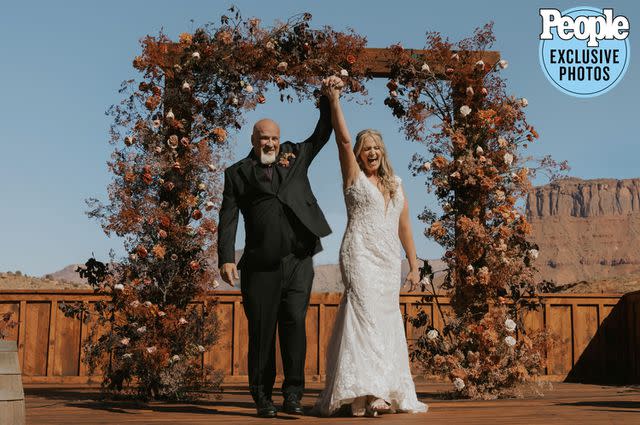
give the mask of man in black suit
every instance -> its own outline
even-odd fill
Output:
[[[242,271],[240,280],[244,309],[248,320],[249,334],[248,366],[250,390],[260,417],[275,417],[277,413],[271,398],[276,373],[275,348],[276,323],[278,327],[284,374],[282,390],[284,398],[283,411],[293,414],[302,414],[301,399],[304,388],[306,345],[305,319],[314,275],[312,256],[321,250],[320,238],[329,234],[331,230],[312,192],[307,174],[310,164],[329,139],[332,131],[331,119],[328,99],[323,95],[319,101],[320,117],[313,134],[301,143],[280,143],[280,130],[278,124],[268,118],[255,123],[251,139],[253,147],[249,155],[226,169],[224,190],[218,229],[218,261],[222,278],[231,285],[238,277],[237,267]],[[243,213],[245,227],[245,249],[236,269],[235,263],[235,240],[239,210]]]

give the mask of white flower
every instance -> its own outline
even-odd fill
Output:
[[[505,192],[500,190],[497,190],[495,193],[496,199],[499,201],[504,201],[505,199]]]
[[[157,348],[154,346],[149,346],[151,347],[147,347],[146,350],[149,353],[153,353],[157,351]]]
[[[480,60],[475,63],[475,66],[479,68],[484,68],[485,65],[483,61],[481,60]]]
[[[124,353],[122,357],[126,359],[128,359],[132,358],[132,354],[130,353]]]
[[[245,85],[244,89],[247,93],[251,93],[253,92],[253,88],[250,84],[246,84],[248,85]]]
[[[176,362],[180,360],[180,356],[176,354],[177,355],[172,356],[171,361]]]
[[[423,63],[422,68],[421,66],[421,70],[427,72],[431,72],[430,68],[427,63]]]
[[[159,154],[160,152],[161,154],[163,150],[161,146],[157,146],[155,149],[155,152]]]
[[[152,305],[153,304],[149,301],[145,301],[144,304],[146,307],[151,307]]]
[[[459,391],[460,391],[465,388],[465,384],[464,381],[460,378],[456,378],[453,380],[453,384],[456,390]]]
[[[426,162],[422,165],[422,169],[425,171],[429,171],[431,167],[431,163],[430,162]]]
[[[218,169],[217,168],[214,164],[210,163],[209,165],[208,163],[208,167],[210,171],[214,172]]]
[[[436,329],[432,329],[427,333],[427,337],[429,340],[433,340],[437,338],[439,334],[437,330]]]
[[[157,313],[159,317],[163,317],[167,315],[166,314],[164,311],[158,311],[158,313]]]
[[[522,107],[527,107],[528,105],[528,100],[526,98],[522,98],[521,100],[520,98],[520,103]]]
[[[470,85],[468,88],[467,86],[466,93],[467,95],[472,96],[474,95],[474,91],[472,87]]]
[[[459,55],[456,53],[454,53],[451,57],[451,59],[458,61],[459,59]]]
[[[466,269],[468,273],[472,273],[474,272],[474,268],[473,265],[469,264],[466,268]]]
[[[512,332],[517,328],[516,322],[509,318],[507,319],[506,319],[504,324],[507,331]]]
[[[171,108],[168,113],[166,115],[166,119],[170,120],[175,118],[175,116]]]
[[[539,252],[537,249],[530,249],[528,252],[528,256],[532,259],[534,260],[538,258]]]
[[[283,72],[287,70],[288,65],[287,62],[283,61],[277,65],[277,69],[279,72]]]
[[[449,204],[448,202],[443,205],[443,211],[447,212],[451,211],[452,208],[451,207],[450,202]]]
[[[208,201],[205,205],[205,210],[209,211],[214,208],[215,204],[212,201]]]
[[[345,69],[341,69],[340,74],[340,75],[344,77],[348,77],[349,76],[349,72]]]
[[[500,147],[506,147],[508,143],[506,139],[502,137],[499,137],[498,139],[498,143]]]
[[[456,171],[450,174],[451,179],[452,178],[460,178],[461,175],[460,174],[458,171]]]
[[[265,46],[268,49],[273,49],[274,47],[274,43],[270,41],[268,41]]]
[[[502,69],[506,69],[508,66],[508,61],[503,59],[498,62],[498,66]]]
[[[214,288],[212,289],[218,288],[220,284],[218,280],[214,280],[213,283],[212,287]]]
[[[132,307],[135,308],[139,306],[140,304],[141,303],[137,300],[135,300],[130,303],[131,308]]]
[[[114,285],[114,290],[121,291],[124,289],[124,285],[119,283]]]
[[[189,84],[187,83],[189,82],[184,82],[182,85],[182,90],[185,91],[189,91],[191,88]]]
[[[483,148],[480,146],[479,145],[476,149],[476,153],[479,155],[483,154],[484,152]]]
[[[512,164],[513,160],[513,155],[509,153],[505,153],[503,158],[505,163],[510,166]]]
[[[508,336],[504,338],[505,343],[509,346],[511,347],[515,345],[516,344],[516,340],[515,338],[511,336]]]
[[[197,348],[199,352],[203,352],[205,351],[205,347],[201,345],[197,345]]]
[[[230,99],[230,103],[234,105],[237,105],[239,102],[237,97],[235,96],[231,96]]]
[[[488,275],[489,272],[488,267],[484,266],[478,269],[478,274],[482,276],[483,275]]]
[[[146,326],[141,326],[143,327],[139,327],[136,331],[141,334],[146,332],[147,329]]]
[[[127,346],[129,344],[130,340],[130,338],[125,337],[120,340],[120,343],[125,346]]]
[[[135,261],[136,261],[138,257],[137,254],[133,253],[129,255],[130,260]]]
[[[205,190],[206,188],[206,184],[202,183],[201,182],[198,186],[198,189],[201,190]]]
[[[178,322],[179,324],[183,325],[188,323],[188,321],[183,317],[181,317]]]
[[[192,54],[192,58],[196,59],[200,59],[200,53],[198,52],[193,52]]]
[[[464,105],[460,107],[460,112],[463,118],[470,114],[472,110],[469,106],[465,105]]]
[[[425,276],[421,279],[420,284],[423,287],[425,287],[431,283],[430,278],[427,276]]]

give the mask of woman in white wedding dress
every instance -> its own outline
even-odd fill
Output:
[[[409,259],[410,271],[405,282],[413,291],[420,281],[407,204],[399,177],[395,176],[388,161],[381,136],[376,130],[364,130],[357,135],[355,147],[351,148],[351,141],[339,101],[342,82],[338,77],[330,77],[324,81],[323,90],[330,99],[333,125],[338,146],[348,220],[340,251],[340,262],[342,277],[345,288],[327,351],[326,385],[315,405],[315,411],[324,417],[335,413],[344,405],[349,405],[353,416],[375,415],[379,413],[396,411],[413,412],[426,412],[427,406],[418,400],[410,371],[407,345],[399,302],[401,270],[401,244]]]

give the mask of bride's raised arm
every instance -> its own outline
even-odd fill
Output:
[[[329,98],[332,122],[337,143],[343,180],[343,187],[347,188],[354,184],[360,170],[352,149],[351,139],[342,110],[340,102],[340,95],[343,84],[342,80],[338,77],[332,76],[323,80],[322,92]]]

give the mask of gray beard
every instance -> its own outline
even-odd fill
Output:
[[[267,154],[262,151],[260,151],[260,162],[265,165],[269,165],[274,163],[276,160],[276,156],[275,152],[271,154]]]

